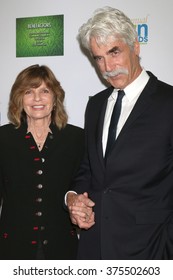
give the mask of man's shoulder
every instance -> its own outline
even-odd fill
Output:
[[[84,133],[84,129],[78,126],[68,123],[62,131],[63,131],[67,134],[65,135],[69,135],[70,137],[74,136],[75,137],[83,137]]]
[[[90,100],[95,101],[105,99],[107,99],[112,92],[113,92],[114,88],[111,86],[107,88],[106,88],[103,90],[99,92],[92,96],[90,96]]]
[[[157,86],[157,90],[163,90],[163,88],[171,92],[173,91],[173,85],[169,84],[162,80],[156,77],[152,72],[148,71],[146,72],[149,74],[150,78],[149,83],[153,84],[154,82]]]
[[[77,132],[83,133],[81,132],[83,132],[83,128],[70,123],[68,123],[65,128],[70,131]]]

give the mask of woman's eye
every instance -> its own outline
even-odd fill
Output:
[[[48,89],[43,89],[41,92],[41,93],[46,94],[50,92]]]
[[[50,90],[46,89],[45,88],[44,93],[49,93],[49,91]]]
[[[32,90],[28,90],[24,93],[27,95],[32,93]]]

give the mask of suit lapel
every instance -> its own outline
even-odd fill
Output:
[[[136,103],[125,124],[124,125],[121,132],[120,131],[120,136],[135,122],[138,117],[140,117],[151,104],[152,98],[153,93],[156,91],[157,81],[156,77],[152,76],[149,80],[147,84],[143,90]]]

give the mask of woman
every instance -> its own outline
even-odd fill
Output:
[[[23,70],[17,77],[12,87],[9,102],[8,115],[10,123],[0,127],[0,200],[2,208],[0,220],[0,259],[76,259],[77,238],[75,230],[69,220],[68,214],[63,206],[64,192],[65,194],[77,170],[83,154],[83,129],[67,124],[67,115],[63,103],[65,94],[60,84],[50,69],[46,66],[33,65]]]

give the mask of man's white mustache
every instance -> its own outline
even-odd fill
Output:
[[[113,77],[114,77],[120,74],[124,74],[128,75],[128,70],[126,69],[116,69],[118,70],[110,71],[106,71],[102,74],[103,76],[103,78],[108,79],[106,78]]]

